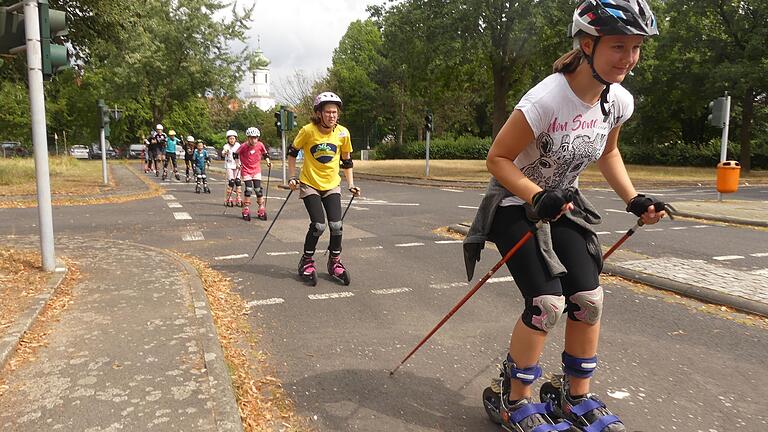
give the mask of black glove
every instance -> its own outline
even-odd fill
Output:
[[[649,206],[653,205],[656,212],[664,211],[666,206],[664,202],[660,201],[655,198],[647,196],[643,194],[639,194],[631,199],[627,205],[626,211],[634,214],[640,218],[647,210]]]
[[[567,189],[543,190],[535,194],[532,200],[534,216],[538,219],[548,220],[552,220],[559,216],[562,211],[562,207],[567,203],[572,202],[573,198],[573,190],[569,188]]]

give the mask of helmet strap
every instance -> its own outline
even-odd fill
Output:
[[[610,85],[612,84],[601,77],[594,67],[593,58],[596,52],[597,47],[601,37],[597,35],[594,39],[592,50],[592,54],[590,55],[583,53],[590,67],[593,78],[597,81],[605,86],[603,90],[600,95],[600,105],[601,111],[604,116],[608,115],[607,109],[606,107],[608,103],[608,96],[610,89]]]

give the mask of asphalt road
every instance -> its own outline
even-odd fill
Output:
[[[168,182],[165,197],[115,205],[56,208],[54,212],[56,234],[129,240],[197,255],[231,278],[250,307],[250,323],[260,329],[276,373],[295,400],[299,413],[310,418],[321,431],[498,431],[485,417],[480,393],[494,375],[523,302],[504,268],[392,377],[388,373],[468,290],[459,243],[433,230],[472,218],[483,191],[401,185],[358,180],[365,197],[355,200],[345,222],[343,261],[352,274],[352,285],[342,286],[326,276],[324,256],[317,254],[320,281],[316,287],[306,286],[295,273],[308,221],[303,205],[294,194],[253,263],[241,256],[251,254],[271,221],[241,221],[237,207],[223,214],[224,184],[214,180],[211,195],[196,195],[191,184]],[[768,331],[700,311],[655,290],[639,290],[612,279],[603,285],[607,292],[599,364],[593,388],[633,431],[764,431],[768,426],[765,355],[768,350]],[[766,252],[766,232],[697,222],[677,221],[660,224],[654,232],[646,227],[626,243],[626,248],[649,255],[710,259],[746,249]],[[596,190],[587,193],[606,217],[600,239],[608,245],[635,223],[609,192]],[[36,234],[34,209],[0,210],[0,234]],[[558,372],[563,325],[553,332],[541,362],[545,372]],[[288,191],[271,189],[268,208],[271,219]],[[486,248],[476,273],[482,273],[500,258],[494,250]],[[733,266],[768,267],[768,257],[752,257]],[[658,192],[674,198],[697,194],[696,188]],[[317,249],[328,245],[326,233]]]

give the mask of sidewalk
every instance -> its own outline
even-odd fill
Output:
[[[33,360],[24,362],[14,372],[4,368],[2,377],[8,387],[0,397],[0,431],[78,430],[97,431],[130,430],[241,431],[242,427],[228,372],[200,279],[193,268],[169,253],[127,242],[64,238],[57,241],[62,254],[76,261],[82,275],[73,288],[71,302],[55,323],[50,324],[45,345],[37,347]],[[162,277],[156,273],[162,268]]]
[[[697,260],[685,260],[673,258],[653,258],[629,252],[619,249],[604,265],[604,272],[693,298],[734,308],[768,317],[768,274],[762,271],[751,272],[739,271]],[[716,201],[687,201],[670,203],[678,210],[677,216],[682,217],[760,227],[768,227],[768,201],[734,200]],[[449,227],[455,232],[466,235],[468,228],[467,222]]]

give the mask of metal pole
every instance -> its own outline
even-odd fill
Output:
[[[426,157],[425,176],[429,178],[429,170],[430,148],[430,141],[431,133],[428,129],[426,132]]]
[[[56,133],[54,133],[55,148],[55,152],[56,156],[59,156],[58,139],[58,134]]]
[[[56,264],[52,217],[52,209],[46,125],[45,104],[42,70],[42,64],[38,6],[35,0],[27,0],[24,4],[24,14],[28,75],[32,133],[34,153],[41,249],[42,265],[44,271],[54,271]]]
[[[64,149],[64,154],[65,156],[68,155],[67,141],[67,137],[66,130],[63,131]]]
[[[287,186],[287,173],[286,152],[286,143],[285,134],[284,130],[281,130],[282,155],[282,182],[283,186]]]
[[[721,142],[721,148],[720,161],[721,163],[725,161],[727,157],[728,136],[729,132],[730,103],[731,98],[726,90],[725,95],[726,100],[725,107],[725,120],[722,131]],[[722,201],[722,194],[718,191],[718,201]]]
[[[104,128],[100,128],[100,134],[99,132],[100,142],[100,146],[102,153],[102,169],[103,181],[104,185],[108,185],[107,163],[106,156],[105,132]]]

